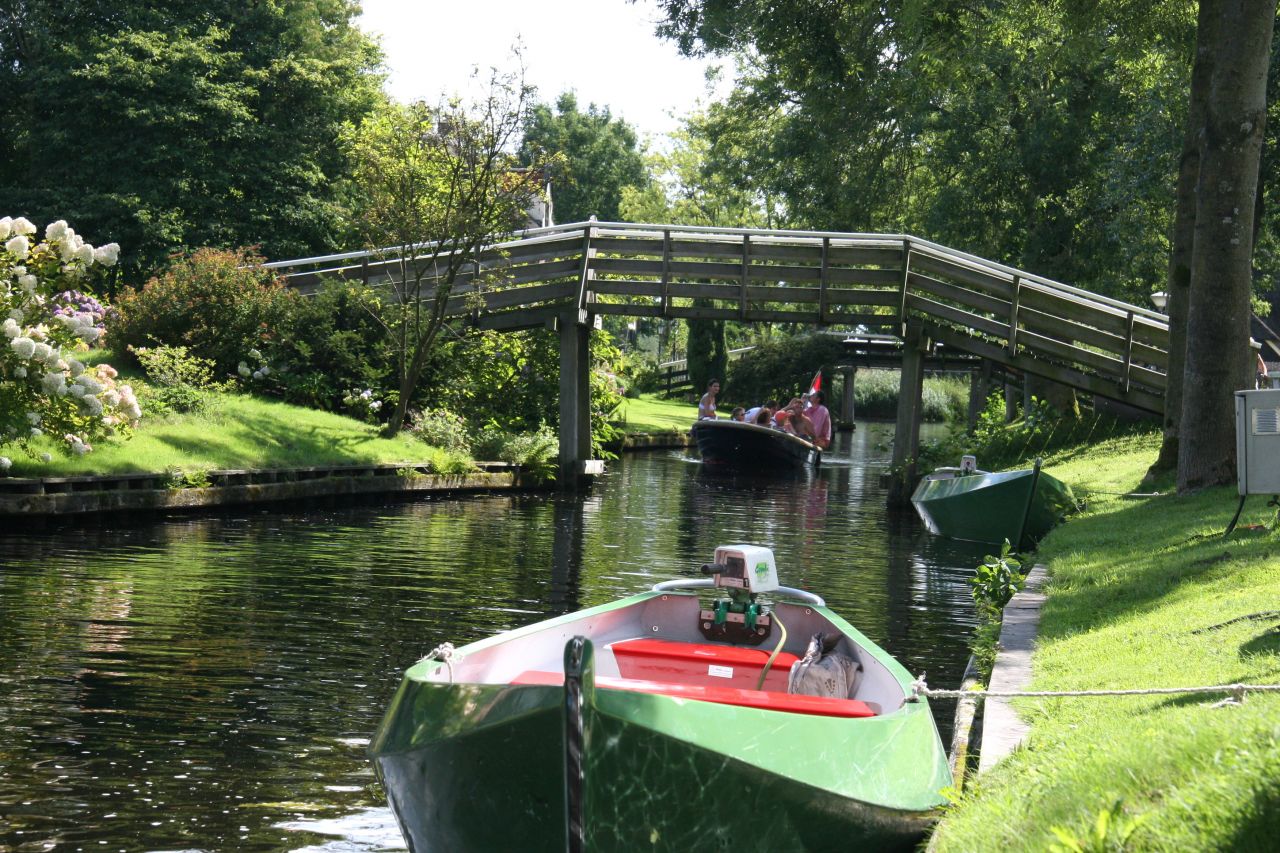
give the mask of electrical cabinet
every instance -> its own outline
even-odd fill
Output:
[[[1280,495],[1280,389],[1236,391],[1236,440],[1238,479],[1238,491],[1241,496],[1253,494]]]

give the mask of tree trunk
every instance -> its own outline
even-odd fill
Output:
[[[1200,166],[1200,148],[1213,67],[1216,23],[1221,10],[1216,0],[1202,0],[1199,7],[1196,52],[1191,79],[1188,109],[1185,121],[1176,192],[1176,203],[1171,238],[1171,251],[1166,284],[1169,343],[1162,447],[1158,457],[1147,475],[1176,470],[1182,405],[1187,323],[1192,257],[1196,218],[1196,187]]]
[[[1178,464],[1178,488],[1180,492],[1231,482],[1235,477],[1234,390],[1250,387],[1255,361],[1248,345],[1255,196],[1266,111],[1265,88],[1277,0],[1222,0],[1213,47],[1216,54],[1207,104],[1197,192],[1197,210],[1191,277]]]
[[[1075,391],[1072,387],[1050,379],[1027,373],[1024,378],[1024,384],[1029,395],[1046,402],[1056,411],[1073,419],[1078,419],[1080,415],[1079,405]]]

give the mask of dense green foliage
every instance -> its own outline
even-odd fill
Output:
[[[1163,282],[1175,171],[1195,24],[1191,2],[1079,4],[849,3],[834,6],[814,0],[781,5],[753,0],[665,0],[665,31],[688,53],[747,53],[734,94],[690,127],[706,140],[706,167],[783,206],[788,223],[797,227],[911,232],[1102,292],[1142,301]]]
[[[770,399],[776,399],[781,403],[807,390],[815,372],[826,367],[825,377],[831,378],[830,368],[844,360],[845,349],[839,336],[815,334],[787,338],[763,344],[744,354],[732,363],[722,396],[744,404],[757,405]],[[828,385],[828,408],[832,404]]]
[[[562,223],[585,221],[593,215],[601,221],[618,221],[623,188],[643,188],[649,179],[635,130],[622,119],[613,117],[608,108],[590,104],[585,111],[580,110],[574,93],[566,92],[560,95],[554,106],[539,103],[533,107],[525,125],[521,160],[526,166],[547,159],[556,221]]]
[[[725,322],[718,320],[687,320],[688,333],[687,369],[693,389],[700,395],[705,392],[710,381],[717,380],[724,383],[728,365],[728,355],[725,340]]]
[[[151,270],[178,247],[259,245],[268,257],[292,257],[350,246],[340,180],[350,171],[345,155],[334,143],[340,125],[363,117],[381,98],[378,49],[354,24],[360,8],[355,0],[298,0],[294,2],[113,2],[78,0],[67,3],[18,2],[0,22],[0,120],[7,130],[0,138],[0,197],[32,218],[69,217],[82,230],[123,245],[125,268]]]
[[[180,346],[188,348],[192,355],[212,361],[218,377],[236,376],[238,365],[248,357],[249,350],[263,347],[285,328],[292,306],[299,294],[285,288],[272,272],[259,266],[262,259],[247,250],[231,251],[205,248],[185,257],[176,257],[166,269],[139,288],[125,289],[114,304],[119,315],[114,342],[119,347]]]

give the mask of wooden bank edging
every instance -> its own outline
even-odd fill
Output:
[[[695,446],[695,442],[688,430],[681,431],[673,430],[664,432],[648,433],[637,433],[624,436],[621,447],[622,451],[632,451],[685,448]]]
[[[1047,567],[1037,563],[1028,574],[1024,588],[1011,599],[1004,609],[997,655],[988,687],[992,691],[1015,691],[1027,689],[1032,679],[1031,657],[1037,634],[1041,609],[1045,599],[1044,587],[1047,581]],[[1024,743],[1031,727],[1019,717],[1012,707],[1012,699],[988,697],[984,701],[982,734],[978,773],[985,772]]]
[[[491,470],[460,474],[425,474],[415,472],[412,464],[399,467],[378,465],[372,473],[365,468],[306,469],[315,476],[299,479],[281,477],[303,470],[240,472],[246,480],[251,477],[260,481],[232,483],[204,487],[158,488],[138,475],[126,478],[102,478],[103,487],[95,489],[92,477],[76,478],[77,489],[51,492],[0,494],[0,519],[9,521],[40,516],[61,516],[136,510],[163,510],[203,508],[286,501],[331,496],[439,492],[443,493],[517,489],[530,484],[522,483],[517,469],[506,466],[491,466]],[[264,481],[274,475],[279,478],[275,482]],[[151,475],[151,479],[162,480],[161,475]],[[149,487],[138,488],[140,480]]]

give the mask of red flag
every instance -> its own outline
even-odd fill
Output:
[[[821,390],[822,380],[821,368],[815,375],[810,386],[809,393],[812,394]]]

